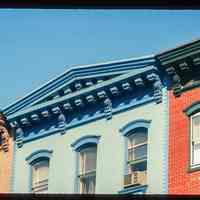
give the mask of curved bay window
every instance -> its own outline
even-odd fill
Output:
[[[97,150],[97,146],[95,145],[94,145],[81,149],[81,151],[79,153],[79,172],[78,176],[80,183],[80,193],[92,194],[95,193],[96,177],[96,162]]]
[[[128,155],[127,164],[128,170],[128,174],[125,175],[124,180],[124,187],[126,187],[136,185],[144,185],[146,184],[147,168],[147,129],[143,128],[138,128],[130,132],[127,134],[127,138],[128,146],[127,144]]]
[[[46,193],[48,190],[48,183],[49,165],[49,159],[45,159],[41,161],[39,161],[35,163],[31,166],[32,174],[32,181],[31,188],[33,193]]]

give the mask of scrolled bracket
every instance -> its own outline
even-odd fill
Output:
[[[24,133],[21,127],[18,127],[16,130],[16,143],[19,149],[20,148],[23,146],[23,141]]]
[[[104,103],[104,114],[107,120],[113,119],[112,118],[112,102],[110,98],[106,97],[103,103]]]

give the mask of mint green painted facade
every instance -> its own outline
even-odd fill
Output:
[[[140,119],[151,120],[150,126],[148,130],[148,150],[147,173],[147,193],[152,194],[161,194],[165,192],[163,185],[163,182],[167,172],[162,170],[165,168],[166,163],[163,157],[166,150],[163,143],[166,138],[165,135],[165,124],[164,126],[165,111],[163,103],[157,104],[153,102],[113,115],[112,120],[101,119],[67,130],[65,134],[61,134],[59,133],[23,144],[23,148],[18,148],[15,153],[15,163],[14,184],[13,192],[29,192],[29,178],[30,167],[25,159],[32,153],[41,149],[53,150],[50,161],[49,184],[48,193],[75,193],[76,161],[76,152],[72,149],[71,144],[82,136],[89,135],[96,135],[101,136],[98,144],[97,151],[96,194],[116,194],[123,189],[124,161],[125,163],[124,152],[125,150],[124,137],[119,130],[129,122]]]

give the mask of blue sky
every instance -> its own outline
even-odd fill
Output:
[[[200,28],[199,24],[200,18],[200,12],[187,10],[183,11],[149,10],[83,10],[79,9],[71,10],[24,10],[0,9],[0,72],[1,76],[0,81],[0,108],[6,106],[27,93],[66,70],[68,66],[75,65],[91,64],[101,62],[147,55],[156,53],[196,39],[200,36]]]

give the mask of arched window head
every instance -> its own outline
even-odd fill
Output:
[[[51,150],[47,150],[43,149],[45,150],[40,150],[33,153],[26,158],[26,161],[29,163],[30,167],[30,188],[31,192],[36,193],[44,193],[48,192],[48,185],[49,167],[50,159],[52,152]]]
[[[97,151],[97,145],[99,141],[100,136],[93,135],[89,135],[80,138],[74,142],[71,146],[76,151],[77,155],[77,165],[78,170],[77,174],[78,186],[78,190],[80,193],[84,193],[89,194],[95,193],[96,177],[96,171]]]
[[[148,130],[151,121],[149,120],[139,119],[141,120],[136,120],[129,123],[120,129],[120,131],[125,138],[125,150],[126,154],[125,159],[125,167],[124,184],[124,188],[139,185],[143,186],[146,185],[147,171],[147,152],[148,134]]]
[[[98,144],[100,137],[101,136],[93,135],[87,135],[85,136],[84,136],[78,139],[73,143],[72,142],[71,147],[74,149],[72,150],[78,151],[82,151],[80,150],[90,146],[94,146]]]

